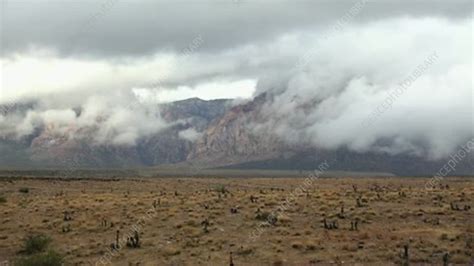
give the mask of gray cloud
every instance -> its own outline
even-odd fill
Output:
[[[92,145],[113,145],[124,146],[135,145],[138,139],[159,133],[163,129],[170,125],[161,118],[157,105],[139,101],[134,95],[115,94],[111,95],[95,93],[81,99],[77,103],[60,100],[70,98],[71,94],[57,95],[54,99],[50,98],[37,99],[33,108],[27,108],[5,115],[0,115],[0,139],[19,139],[33,135],[39,128],[54,137],[61,139],[71,139],[86,140]]]
[[[200,33],[207,41],[202,51],[213,53],[242,45],[266,41],[287,32],[307,28],[316,30],[326,27],[342,16],[356,1],[352,0],[323,1],[292,1],[242,0],[237,3],[231,0],[181,1],[114,0],[92,1],[51,1],[47,0],[29,1],[12,1],[6,0],[4,6],[4,17],[2,23],[2,52],[4,56],[29,49],[33,46],[55,48],[64,56],[145,56],[160,51],[178,51],[186,47],[190,40]],[[360,23],[400,16],[465,18],[472,14],[472,1],[459,0],[411,1],[374,0],[369,3],[354,23]]]
[[[157,115],[156,102],[144,102],[130,109],[130,103],[138,100],[133,92],[139,89],[147,96],[165,90],[178,90],[183,87],[196,88],[211,83],[224,85],[244,80],[258,81],[255,96],[266,91],[274,98],[264,109],[268,122],[255,127],[276,132],[288,142],[304,142],[324,148],[348,147],[358,151],[375,150],[392,153],[412,153],[432,158],[444,156],[473,135],[472,122],[472,43],[470,27],[472,22],[472,2],[463,0],[445,1],[370,1],[347,25],[327,38],[322,38],[357,1],[225,1],[118,1],[103,7],[104,2],[71,1],[7,1],[2,32],[2,103],[13,101],[35,101],[38,105],[28,113],[0,116],[0,136],[17,138],[31,133],[37,128],[48,127],[59,134],[92,135],[97,143],[132,144],[139,138],[157,133],[168,125]],[[360,126],[389,93],[435,50],[440,57],[370,128]],[[202,36],[203,43],[183,60],[179,56],[197,36]],[[191,131],[181,133],[182,138],[195,139],[199,135]],[[311,55],[300,68],[294,68],[309,51]],[[71,123],[77,128],[71,131]]]
[[[203,134],[197,131],[194,128],[190,128],[179,132],[179,137],[192,142],[197,141],[195,140],[199,139],[202,135]]]
[[[299,36],[316,51],[304,67],[261,78],[256,94],[267,92],[273,99],[263,110],[268,122],[254,126],[259,130],[275,132],[290,143],[307,143],[324,148],[332,149],[344,146],[357,151],[374,150],[391,153],[410,153],[429,158],[436,159],[448,155],[460,145],[474,136],[473,128],[472,81],[472,42],[470,38],[471,20],[453,22],[435,19],[397,19],[376,23],[363,27],[349,27],[326,40],[321,40],[317,37]],[[372,123],[365,123],[375,109],[383,104],[392,91],[400,87],[404,89]],[[433,61],[433,53],[437,55]]]

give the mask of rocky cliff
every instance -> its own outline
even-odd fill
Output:
[[[412,155],[402,154],[394,155],[372,152],[357,153],[344,147],[333,150],[328,150],[298,141],[291,143],[282,139],[270,128],[261,126],[270,118],[264,110],[267,103],[273,100],[270,96],[263,94],[250,101],[239,105],[233,105],[231,100],[204,101],[196,98],[160,105],[160,116],[169,123],[168,127],[151,136],[139,139],[135,145],[106,145],[94,143],[91,135],[94,129],[85,127],[79,128],[72,126],[60,135],[54,128],[45,127],[38,129],[28,136],[18,140],[0,139],[0,167],[48,167],[103,168],[154,166],[182,163],[197,163],[209,168],[219,167],[263,169],[286,169],[311,170],[324,161],[328,162],[331,170],[374,172],[389,172],[402,175],[433,175],[446,163],[449,158],[432,161]],[[474,158],[471,153],[466,159],[456,165],[457,174],[474,174]],[[23,112],[34,105],[29,104],[14,110]],[[80,134],[81,138],[70,138],[70,136]]]

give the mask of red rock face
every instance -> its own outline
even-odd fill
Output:
[[[284,142],[272,129],[260,127],[269,121],[278,127],[278,122],[274,116],[270,121],[265,108],[267,103],[273,100],[264,94],[247,103],[231,107],[228,101],[205,101],[193,99],[167,104],[161,108],[161,116],[173,125],[155,135],[139,140],[135,146],[102,145],[94,141],[94,128],[77,128],[73,126],[60,130],[51,125],[38,130],[33,134],[21,140],[0,140],[0,166],[14,165],[23,167],[27,165],[40,166],[78,168],[100,167],[113,168],[120,167],[153,166],[166,164],[187,163],[201,165],[207,168],[225,166],[248,168],[291,169],[314,169],[320,162],[329,161],[332,170],[375,172],[389,172],[404,175],[423,175],[436,173],[446,163],[446,159],[435,162],[408,155],[393,155],[376,153],[358,153],[342,148],[335,150],[325,150],[309,145]],[[470,156],[456,166],[460,174],[473,173],[474,157]],[[178,133],[191,128],[203,134],[196,140],[191,141],[180,137]],[[299,106],[304,110],[305,106]]]
[[[37,137],[32,140],[30,148],[31,160],[38,162],[65,167],[72,167],[76,168],[87,167],[97,167],[104,166],[108,160],[103,158],[103,154],[110,153],[120,154],[126,158],[136,158],[137,156],[133,149],[129,147],[112,147],[103,145],[99,145],[93,140],[92,135],[95,130],[88,128],[82,128],[67,131],[62,134],[46,129]],[[76,134],[81,134],[81,138],[72,137]]]
[[[94,137],[96,129],[91,127],[85,127],[79,128],[74,126],[64,127],[59,130],[57,126],[51,125],[45,126],[37,135],[32,138],[28,151],[31,160],[46,165],[69,167],[123,167],[175,163],[185,161],[193,145],[190,141],[179,137],[179,132],[191,128],[202,132],[208,127],[209,123],[226,112],[229,107],[229,100],[204,101],[199,99],[190,99],[163,105],[161,109],[161,116],[172,126],[154,135],[138,140],[136,145],[123,145],[101,144],[96,141]]]
[[[287,147],[276,135],[271,132],[266,132],[258,131],[254,127],[265,119],[262,110],[267,96],[263,94],[252,101],[243,105],[235,106],[220,118],[214,121],[206,130],[202,138],[197,141],[187,158],[190,161],[204,161],[208,164],[219,166],[239,163],[256,160],[263,160],[275,158]]]
[[[254,126],[266,121],[262,111],[268,97],[264,94],[257,97],[252,101],[230,108],[230,101],[221,100],[213,101],[205,101],[198,99],[192,99],[166,104],[161,107],[161,116],[170,123],[181,122],[153,136],[140,140],[136,146],[102,145],[94,140],[94,128],[78,128],[73,125],[59,131],[55,126],[51,125],[44,128],[37,136],[32,139],[29,152],[33,161],[47,164],[67,166],[72,162],[76,165],[88,167],[122,167],[140,165],[155,165],[184,162],[205,162],[207,167],[228,165],[251,161],[273,159],[284,153],[291,153],[291,148],[285,144],[273,133],[255,129]],[[202,133],[202,137],[193,142],[179,138],[179,132],[189,128],[193,128]]]

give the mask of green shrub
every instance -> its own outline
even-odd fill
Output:
[[[255,218],[258,220],[267,222],[272,225],[275,225],[278,220],[277,216],[275,214],[267,212],[259,212],[256,216]]]
[[[0,196],[0,203],[6,203],[7,201],[5,197],[4,196]]]
[[[214,189],[214,191],[224,194],[229,192],[226,187],[225,185],[221,184],[217,185]]]
[[[38,253],[27,257],[21,258],[17,261],[15,265],[20,266],[61,266],[63,263],[63,257],[59,254],[52,250],[47,251],[49,252],[43,253]]]
[[[51,241],[51,238],[47,236],[39,234],[39,235],[28,236],[28,237],[25,241],[25,253],[29,254],[33,254],[45,251]]]
[[[29,193],[29,188],[23,187],[25,188],[20,188],[19,191],[21,193]]]

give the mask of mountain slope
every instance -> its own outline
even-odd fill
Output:
[[[269,118],[264,106],[273,100],[271,96],[263,94],[250,101],[233,107],[230,100],[205,101],[196,98],[160,105],[160,115],[170,125],[158,133],[138,140],[136,145],[111,145],[99,144],[93,141],[93,129],[72,127],[68,130],[85,137],[72,139],[69,131],[62,134],[50,127],[39,128],[30,135],[19,140],[0,139],[0,167],[33,168],[50,167],[73,168],[120,168],[165,165],[183,163],[197,164],[207,168],[218,167],[248,169],[273,169],[312,170],[326,160],[330,166],[330,170],[370,172],[388,172],[400,175],[433,175],[447,162],[449,158],[432,161],[412,155],[403,154],[391,155],[385,153],[369,152],[359,153],[343,147],[333,150],[323,149],[299,140],[291,143],[282,139],[270,128],[261,127]],[[474,173],[474,154],[471,154],[457,165],[454,173],[468,175]],[[16,106],[11,112],[25,113],[29,108],[33,108],[34,104]],[[303,110],[308,106],[302,105]]]
[[[434,161],[407,154],[392,155],[379,152],[369,152],[359,153],[343,147],[333,150],[323,149],[310,144],[294,142],[290,144],[282,140],[272,130],[255,130],[263,122],[268,118],[262,110],[267,102],[272,100],[271,96],[263,94],[250,102],[243,105],[234,107],[219,119],[215,120],[204,133],[202,138],[197,141],[187,159],[195,163],[203,162],[207,165],[230,168],[245,169],[276,169],[309,170],[316,169],[318,165],[325,161],[329,163],[331,170],[371,172],[388,172],[400,175],[431,175],[436,173],[447,163],[450,158],[446,158]],[[470,153],[465,159],[458,163],[453,174],[470,175],[474,174],[474,154]]]
[[[82,168],[154,166],[153,165],[176,163],[184,161],[192,147],[194,139],[190,139],[184,134],[180,134],[188,129],[198,137],[200,131],[204,130],[212,120],[224,114],[229,107],[231,102],[227,100],[206,101],[195,98],[161,105],[159,114],[169,123],[168,127],[156,134],[146,138],[139,139],[136,145],[114,145],[97,143],[93,139],[93,128],[78,128],[71,126],[68,131],[61,134],[51,126],[40,128],[24,140],[5,140],[0,143],[0,148],[5,156],[0,156],[0,166],[17,166]],[[70,135],[81,135],[81,138],[71,138]],[[11,152],[6,155],[9,150],[16,150],[16,154]],[[30,106],[26,106],[22,112],[26,112]],[[10,112],[15,113],[18,109],[10,109]]]
[[[258,96],[252,101],[248,103],[234,107],[227,112],[221,117],[209,125],[202,138],[197,141],[187,159],[190,161],[205,161],[215,166],[220,165],[225,165],[247,161],[275,158],[285,149],[285,144],[277,139],[275,135],[267,134],[263,135],[257,134],[251,130],[252,123],[259,121],[261,108],[266,99],[266,94]]]

